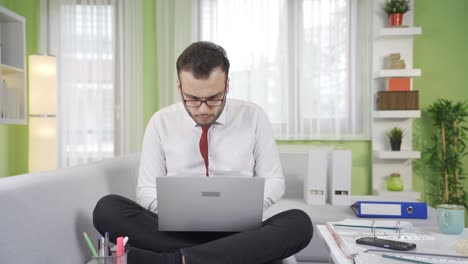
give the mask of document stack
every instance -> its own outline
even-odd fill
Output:
[[[468,257],[461,254],[457,251],[455,245],[467,239],[466,235],[457,237],[445,235],[427,230],[427,229],[413,227],[411,223],[405,221],[371,220],[364,220],[347,219],[337,222],[328,222],[326,225],[332,236],[346,257],[354,260],[354,263],[401,263],[397,261],[416,263],[449,263],[464,264],[468,263]],[[408,251],[399,251],[383,248],[359,244],[355,243],[357,239],[363,237],[373,237],[383,239],[406,242],[416,244],[416,248]]]

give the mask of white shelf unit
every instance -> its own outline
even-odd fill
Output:
[[[412,201],[419,200],[420,198],[420,194],[419,192],[409,191],[402,192],[394,191],[381,191],[376,194],[383,200],[396,201],[396,200],[401,201]]]
[[[3,7],[0,7],[0,124],[27,124],[27,101],[26,78],[26,69],[25,18]]]
[[[381,78],[400,77],[417,77],[421,76],[421,70],[419,69],[384,69],[377,71],[375,74],[375,78]]]
[[[374,73],[372,82],[373,100],[372,141],[372,194],[395,200],[416,200],[420,198],[420,194],[412,189],[412,160],[420,158],[421,152],[412,149],[412,120],[421,116],[421,112],[417,110],[404,110],[382,111],[377,109],[376,101],[378,92],[385,91],[385,84],[386,78],[397,77],[419,77],[422,73],[421,69],[413,69],[413,37],[421,34],[423,30],[419,27],[413,27],[413,1],[411,1],[410,11],[404,14],[403,27],[389,28],[386,14],[383,10],[384,0],[372,1],[374,33],[372,52],[372,72]],[[392,151],[387,133],[392,127],[400,127],[403,131],[403,137],[401,151]],[[391,173],[399,173],[404,186],[403,192],[395,192],[387,191],[386,181]],[[386,64],[391,53],[400,53],[401,59],[405,60],[406,69],[387,69]],[[411,91],[413,89],[411,80]]]
[[[377,110],[373,112],[373,117],[376,118],[389,118],[400,119],[415,118],[419,118],[421,115],[421,111],[419,110]]]
[[[390,28],[386,27],[388,28],[380,28],[378,35],[378,37],[384,38],[387,37],[391,38],[398,37],[414,36],[423,34],[422,33],[422,28],[420,27],[398,27]]]
[[[379,159],[384,159],[403,160],[414,159],[418,159],[422,156],[420,151],[410,151],[402,150],[400,151],[376,151],[374,152],[374,156]]]

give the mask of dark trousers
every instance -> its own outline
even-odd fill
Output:
[[[102,234],[109,232],[111,240],[115,241],[118,236],[128,236],[132,254],[129,251],[128,262],[132,264],[138,258],[138,264],[155,263],[155,259],[151,257],[151,252],[164,253],[173,253],[179,251],[184,255],[186,264],[220,264],[224,263],[241,264],[260,264],[286,258],[300,251],[308,245],[313,235],[313,227],[310,219],[307,214],[300,210],[294,209],[280,213],[264,221],[261,228],[257,230],[239,233],[213,232],[168,232],[158,231],[158,215],[142,207],[132,200],[116,195],[108,195],[99,200],[93,213],[93,222],[96,229]]]

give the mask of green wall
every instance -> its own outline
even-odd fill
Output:
[[[25,173],[28,171],[28,125],[0,125],[0,177]],[[38,52],[38,37],[39,5],[39,1],[35,0],[0,0],[0,5],[13,11],[26,18],[26,54],[28,55],[33,54]]]
[[[457,101],[468,100],[468,26],[468,19],[466,15],[468,11],[468,1],[462,0],[441,1],[437,0],[415,0],[415,25],[422,27],[422,35],[415,38],[414,45],[414,68],[422,68],[422,76],[414,79],[414,87],[420,91],[420,106],[423,110],[440,97]],[[424,110],[421,118],[414,121],[414,140],[415,148],[422,149],[429,147],[431,122]],[[414,177],[414,187],[424,194],[431,189],[427,183],[427,179],[435,175],[433,171],[427,170],[421,162],[415,162]],[[468,158],[463,161],[465,172],[468,172]],[[468,180],[464,181],[464,187],[468,192]]]

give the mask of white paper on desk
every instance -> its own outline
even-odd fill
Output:
[[[356,264],[367,264],[371,263],[388,264],[402,264],[402,262],[397,260],[390,259],[386,259],[381,256],[373,254],[366,253],[362,253],[356,256],[355,255],[354,262]]]
[[[349,219],[347,219],[337,222],[329,222],[335,226],[343,226],[361,228],[371,228],[372,226],[373,220],[350,219]],[[393,230],[397,229],[397,224],[398,220],[376,220],[375,223],[375,228],[380,229],[393,229]],[[409,222],[405,221],[399,221],[399,228],[404,229],[406,229],[413,225]]]

